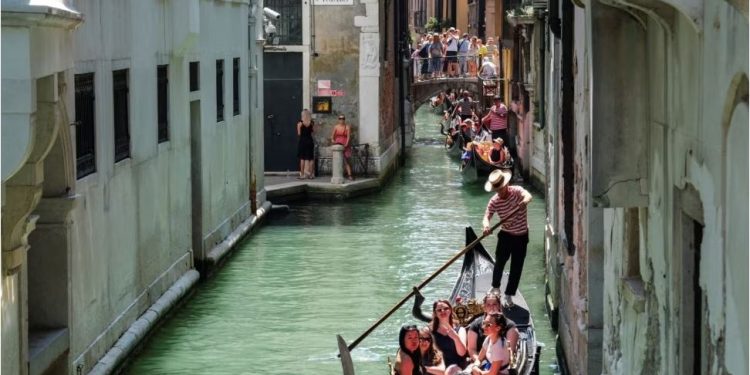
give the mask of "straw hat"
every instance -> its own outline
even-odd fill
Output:
[[[507,185],[510,181],[512,177],[511,173],[498,169],[491,172],[486,183],[484,187],[487,192],[491,192],[501,188]]]

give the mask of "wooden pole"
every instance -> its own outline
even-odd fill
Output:
[[[347,347],[348,351],[352,350],[366,337],[399,308],[411,297],[414,295],[415,291],[421,289],[425,286],[457,260],[463,256],[468,251],[478,244],[483,239],[490,235],[496,229],[506,220],[502,220],[491,227],[489,232],[479,237],[467,245],[428,277],[408,293],[386,313]],[[514,215],[522,206],[518,205],[505,219]]]

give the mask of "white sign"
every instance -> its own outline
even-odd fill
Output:
[[[353,0],[313,0],[313,5],[353,5]]]

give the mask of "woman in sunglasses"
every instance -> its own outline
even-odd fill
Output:
[[[485,316],[482,326],[486,337],[478,358],[470,367],[472,375],[489,375],[508,374],[508,369],[510,361],[510,353],[509,346],[504,337],[504,333],[508,326],[506,319],[502,313],[495,312]],[[486,358],[489,368],[480,365]]]
[[[330,141],[334,144],[338,144],[344,146],[343,160],[346,173],[349,181],[353,181],[352,169],[349,162],[352,152],[350,143],[351,137],[351,131],[350,126],[346,123],[344,115],[339,115],[337,124],[334,126]]]
[[[405,325],[401,327],[399,334],[399,349],[396,355],[396,359],[393,369],[393,375],[426,375],[421,362],[421,357],[419,347],[419,339],[420,335],[419,331],[415,325]]]
[[[419,347],[421,356],[422,364],[428,374],[440,375],[444,375],[445,371],[445,365],[442,357],[442,353],[438,350],[434,344],[430,326],[425,326],[420,329],[419,334]]]
[[[466,332],[464,328],[454,323],[452,306],[448,300],[441,299],[433,303],[433,317],[430,325],[437,348],[443,353],[443,357],[446,368],[445,375],[457,374],[467,366]]]

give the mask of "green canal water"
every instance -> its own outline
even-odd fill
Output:
[[[340,334],[350,343],[376,321],[408,292],[464,246],[464,226],[481,227],[481,217],[490,194],[483,191],[481,185],[463,186],[456,161],[447,156],[439,141],[440,135],[432,113],[420,109],[416,115],[418,141],[410,153],[406,167],[399,170],[384,190],[376,194],[338,203],[306,202],[291,205],[289,214],[276,216],[242,242],[226,265],[211,279],[200,284],[191,299],[156,332],[125,371],[130,374],[299,374],[330,375],[341,374],[335,335]],[[529,207],[530,241],[520,288],[531,307],[539,341],[544,343],[540,366],[541,374],[554,374],[554,337],[544,310],[543,232],[545,218],[543,197],[536,194]],[[399,327],[405,323],[418,323],[410,314],[411,299],[352,351],[356,374],[361,375],[387,375],[387,359],[395,354]],[[447,298],[460,268],[459,261],[429,284],[423,291],[428,303],[437,298]],[[482,241],[486,248],[494,254],[495,238]]]

